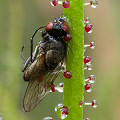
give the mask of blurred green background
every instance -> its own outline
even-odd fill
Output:
[[[27,84],[23,80],[23,74],[21,71],[21,67],[23,63],[22,59],[20,58],[20,54],[21,46],[25,44],[24,55],[26,58],[29,57],[30,51],[30,38],[33,34],[36,29],[47,24],[50,21],[62,15],[63,9],[61,6],[53,7],[50,4],[50,0],[0,0],[0,53],[0,114],[4,120],[40,120],[44,117],[49,116],[53,117],[55,120],[59,120],[56,115],[54,111],[55,106],[59,103],[63,103],[62,94],[57,92],[48,94],[34,110],[28,113],[23,112],[22,103],[25,91]],[[86,44],[92,41],[95,41],[97,45],[93,51],[89,47],[85,53],[85,55],[92,57],[92,63],[94,67],[92,71],[85,71],[85,75],[86,79],[90,74],[96,74],[97,79],[92,92],[90,93],[85,92],[85,101],[90,102],[94,99],[98,99],[98,106],[95,110],[90,106],[84,107],[84,118],[88,117],[92,120],[120,120],[120,94],[119,89],[120,81],[119,66],[120,58],[119,51],[120,53],[119,30],[120,25],[119,20],[120,19],[119,14],[120,1],[108,0],[99,0],[99,6],[95,9],[85,5],[85,17],[90,17],[90,23],[94,25],[94,30],[92,34],[85,34],[85,42]],[[64,81],[60,75],[55,83],[57,83]],[[40,35],[39,33],[35,39],[35,45],[40,39]],[[86,3],[88,0],[85,0]]]

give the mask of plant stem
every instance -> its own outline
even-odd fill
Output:
[[[69,46],[70,50],[68,52],[66,64],[67,65],[66,68],[67,71],[71,71],[72,73],[72,78],[70,79],[65,79],[64,82],[64,105],[68,107],[69,111],[69,114],[66,120],[83,120],[83,107],[79,107],[79,101],[83,101],[84,82],[84,65],[83,61],[84,55],[84,18],[83,20],[84,14],[83,15],[84,5],[84,0],[69,0],[71,4],[70,8],[66,9],[64,9],[64,13],[63,15],[67,17],[69,26],[70,27],[70,31],[72,38],[72,39]]]

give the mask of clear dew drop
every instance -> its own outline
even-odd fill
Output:
[[[88,70],[92,70],[92,67],[94,67],[90,64],[88,64],[87,67]]]
[[[64,83],[60,83],[57,85],[58,86],[54,88],[59,92],[63,92],[63,87]]]
[[[52,6],[57,6],[59,3],[61,6],[62,2],[63,1],[53,0],[50,2]]]
[[[55,120],[51,117],[45,117],[41,120]]]
[[[50,2],[51,6],[54,6],[52,2]]]
[[[62,104],[58,104],[55,108],[55,111],[58,117],[62,119],[64,119],[68,116],[69,112],[68,108]]]
[[[96,79],[95,75],[90,75],[90,77],[88,77],[90,83],[94,83],[96,80]]]
[[[96,43],[94,42],[90,42],[89,44],[85,44],[84,47],[84,51],[86,51],[87,47],[91,47],[89,48],[94,49],[96,45]]]
[[[90,19],[89,21],[89,17],[86,17],[84,21],[85,23],[89,23]]]
[[[90,120],[90,118],[85,118],[85,120]]]
[[[98,5],[98,1],[96,0],[92,0],[90,1],[90,5],[92,8],[96,8]]]
[[[92,30],[91,30],[87,33],[92,33]]]
[[[88,69],[86,70],[92,70],[93,67],[90,63],[86,65],[88,66],[84,68],[84,70]]]
[[[87,49],[87,47],[84,47],[84,53]]]
[[[89,46],[90,44],[90,48],[94,49],[96,45],[95,42],[90,42]]]
[[[98,100],[93,100],[92,103],[92,107],[95,108],[96,108],[98,104],[97,101]]]

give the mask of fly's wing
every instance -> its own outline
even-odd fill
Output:
[[[42,99],[49,91],[51,88],[52,83],[54,82],[59,73],[60,72],[54,73],[50,73],[50,72],[46,75],[45,75],[42,81],[36,80],[30,80],[27,88],[25,94],[23,103],[23,107],[26,112],[28,112],[37,106],[37,105]]]

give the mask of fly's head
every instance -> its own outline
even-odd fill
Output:
[[[72,38],[69,32],[69,26],[63,18],[59,18],[54,20],[53,21],[48,23],[45,28],[45,31],[43,31],[43,35],[44,37],[44,33],[48,33],[50,36],[62,38],[63,37],[65,41],[68,41],[72,39]]]

